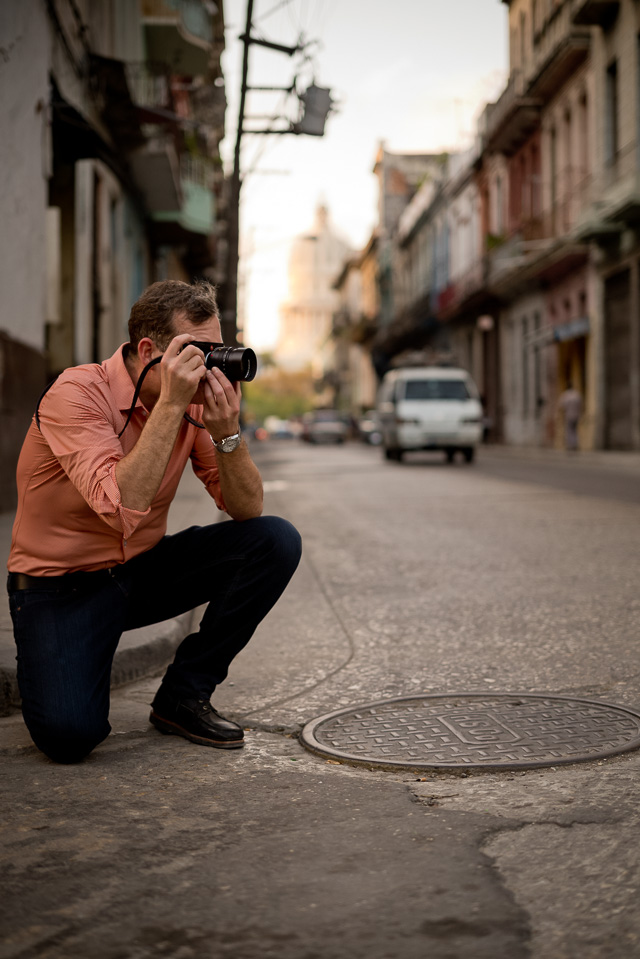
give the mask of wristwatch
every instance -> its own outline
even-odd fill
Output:
[[[225,453],[233,452],[240,445],[241,439],[241,434],[240,431],[217,442],[211,437],[214,447],[219,451]]]

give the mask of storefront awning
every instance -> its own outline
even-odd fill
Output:
[[[563,342],[588,335],[590,330],[589,317],[581,317],[564,324],[555,327],[553,331],[553,339],[557,342]]]

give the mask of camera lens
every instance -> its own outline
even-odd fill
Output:
[[[257,360],[255,352],[251,348],[237,347],[226,347],[222,346],[213,349],[205,355],[205,365],[207,369],[218,368],[231,381],[250,381],[255,378],[257,370]]]

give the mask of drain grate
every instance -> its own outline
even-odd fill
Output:
[[[640,747],[640,714],[628,708],[591,700],[533,694],[480,694],[428,695],[385,700],[339,710],[311,721],[303,729],[301,739],[304,746],[317,754],[367,766],[417,770],[440,768],[530,768],[588,761],[610,756]]]

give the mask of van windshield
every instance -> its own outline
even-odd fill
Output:
[[[409,400],[466,400],[470,398],[470,394],[464,380],[450,379],[430,379],[421,380],[407,380],[405,398]]]

